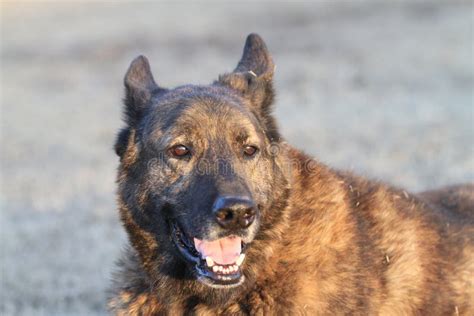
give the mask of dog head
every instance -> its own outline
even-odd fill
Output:
[[[125,115],[126,127],[121,130],[116,141],[115,149],[121,160],[118,180],[121,215],[132,244],[138,253],[145,268],[152,277],[164,273],[175,278],[187,278],[217,289],[233,288],[241,285],[253,272],[251,265],[257,263],[259,255],[255,246],[259,240],[275,237],[269,232],[280,219],[287,182],[283,168],[279,134],[270,111],[274,96],[272,84],[274,65],[262,38],[252,33],[247,39],[242,58],[233,72],[222,75],[213,84],[206,86],[187,85],[168,90],[157,85],[152,75],[147,59],[141,55],[133,61],[125,77],[126,96],[125,101]]]

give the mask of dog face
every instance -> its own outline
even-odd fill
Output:
[[[119,193],[123,221],[131,239],[145,266],[153,274],[162,269],[172,270],[177,260],[185,265],[184,274],[214,288],[233,288],[245,282],[245,255],[265,229],[267,223],[277,215],[271,212],[276,199],[274,185],[282,181],[283,175],[278,148],[279,136],[269,108],[273,100],[272,79],[274,66],[263,41],[256,35],[249,35],[242,58],[234,72],[220,76],[218,80],[209,86],[184,86],[173,89],[163,89],[155,83],[146,57],[139,57],[133,61],[125,77],[126,96],[125,103],[126,127],[119,134],[115,148],[122,161],[119,173]]]

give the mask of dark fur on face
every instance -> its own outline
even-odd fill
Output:
[[[141,55],[133,61],[125,77],[125,125],[116,139],[115,150],[120,159],[118,175],[118,201],[121,219],[131,242],[119,264],[109,307],[118,315],[297,315],[351,314],[356,315],[472,314],[474,297],[472,278],[474,271],[474,186],[466,185],[416,195],[344,172],[335,171],[294,149],[281,139],[271,112],[274,95],[272,83],[274,64],[261,38],[253,33],[247,39],[242,58],[233,72],[222,75],[209,86],[188,85],[170,89],[159,87],[153,78],[147,59]]]
[[[260,254],[254,254],[250,245],[278,237],[279,224],[285,221],[284,213],[288,187],[288,175],[284,174],[284,156],[271,150],[280,140],[274,120],[270,115],[270,108],[273,98],[272,78],[274,66],[264,44],[258,36],[252,34],[247,41],[242,59],[233,73],[223,75],[210,86],[184,86],[168,90],[157,86],[153,79],[147,59],[141,56],[134,60],[125,77],[126,95],[126,126],[118,135],[115,150],[122,160],[119,175],[119,197],[122,219],[146,271],[155,283],[165,282],[169,277],[183,280],[183,290],[192,289],[193,293],[214,303],[226,300],[232,291],[214,291],[208,286],[194,281],[200,277],[193,267],[196,263],[183,257],[170,240],[175,224],[180,234],[184,234],[187,242],[192,243],[194,238],[211,241],[230,236],[238,236],[242,240],[247,262],[261,260]],[[221,196],[245,197],[251,200],[256,210],[255,220],[247,227],[222,228],[216,220],[212,207]],[[174,157],[170,152],[176,145],[183,145],[190,151],[185,157]],[[248,271],[242,268],[243,279],[250,283],[256,271]],[[244,154],[244,148],[249,145],[257,150],[251,158]]]

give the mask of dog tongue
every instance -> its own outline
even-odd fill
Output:
[[[200,240],[194,237],[194,242],[196,250],[201,254],[202,258],[210,257],[213,261],[219,264],[231,264],[235,263],[239,256],[241,252],[241,238],[234,236],[223,238],[213,241]]]

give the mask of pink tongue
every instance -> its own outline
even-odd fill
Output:
[[[219,264],[232,264],[236,261],[239,256],[241,252],[241,238],[234,236],[223,238],[214,241],[210,241],[200,240],[194,237],[194,242],[196,250],[201,254],[202,258],[210,257],[215,262]]]

